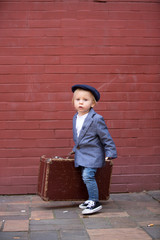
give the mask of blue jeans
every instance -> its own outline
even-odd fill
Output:
[[[88,200],[97,201],[99,201],[99,193],[97,183],[95,177],[95,173],[96,175],[97,170],[96,168],[92,168],[82,167],[82,178],[87,188],[88,194],[89,196]]]

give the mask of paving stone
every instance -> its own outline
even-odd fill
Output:
[[[138,222],[138,225],[141,226],[146,227],[151,224],[155,225],[159,225],[160,223],[160,219],[158,220],[153,221],[147,220],[142,222]]]
[[[15,205],[11,204],[8,204],[7,209],[6,213],[7,212],[15,212],[16,214],[16,212],[20,215],[27,215],[29,211],[29,203],[28,206],[25,204],[24,205],[20,204]]]
[[[119,207],[117,203],[114,203],[110,205],[104,204],[102,202],[102,209],[108,211],[116,211],[120,210],[120,205]]]
[[[42,200],[39,196],[35,195],[33,195],[31,200],[32,204],[32,206],[38,205],[39,207],[39,205],[44,206],[49,206],[53,208],[59,208],[63,207],[61,208],[69,207],[73,207],[73,202],[71,201],[46,201]]]
[[[41,202],[39,203],[44,202],[38,195],[37,195],[32,195],[31,200],[32,204],[34,202]]]
[[[117,200],[116,202],[119,208],[120,209],[124,210],[125,212],[125,210],[138,208],[138,204],[137,206],[138,203],[136,201],[136,203],[133,201],[124,201],[126,200],[122,201]]]
[[[79,217],[78,213],[76,211],[65,209],[67,210],[64,209],[62,210],[54,210],[55,219],[56,218],[71,219],[78,219]]]
[[[135,222],[129,217],[112,217],[108,219],[110,220],[109,221],[113,229],[114,228],[127,228],[125,227],[130,228],[134,228],[138,226],[139,225]]]
[[[153,207],[155,208],[151,207],[147,207],[147,209],[153,213],[158,214],[160,214],[160,207],[157,208]]]
[[[23,216],[19,215],[9,215],[5,216],[1,216],[2,219],[6,221],[11,220],[20,220],[18,221],[24,220],[28,220],[29,219],[29,215],[21,215]]]
[[[7,211],[8,207],[8,204],[0,203],[0,211]]]
[[[33,220],[34,218],[35,220],[38,219],[53,219],[54,218],[53,213],[53,211],[51,210],[44,210],[42,211],[32,211],[31,214],[31,218],[29,218]]]
[[[35,225],[30,225],[30,229],[31,233],[33,231],[50,231],[59,230],[60,228],[61,227],[55,224],[37,224]]]
[[[0,232],[0,240],[12,240],[16,239],[19,240],[17,239],[22,240],[29,240],[28,236],[28,232]]]
[[[159,208],[159,202],[158,202],[155,200],[151,201],[153,202],[148,202],[142,201],[144,202],[140,201],[142,202],[137,202],[136,205],[138,207],[147,207],[145,208],[150,207],[157,208],[155,207]]]
[[[152,199],[153,198],[160,202],[160,191],[150,191],[146,193],[149,194],[151,197],[152,195]]]
[[[110,209],[115,210],[117,210],[119,207],[115,201],[108,199],[110,200],[105,201],[101,201],[102,207],[103,205],[103,209],[107,209],[112,210]]]
[[[103,218],[110,217],[129,217],[128,213],[126,212],[101,212],[103,213],[99,212],[98,213],[91,215],[85,215],[89,218],[94,218],[98,217],[96,218],[105,217]],[[85,216],[81,215],[79,216],[82,218]]]
[[[42,232],[31,232],[30,235],[30,240],[57,240],[59,239],[59,235],[57,231],[49,231],[45,232],[41,231]]]
[[[23,220],[28,219],[29,213],[29,207],[25,205],[16,206],[12,204],[8,203],[9,204],[0,204],[0,217],[5,220],[21,219]]]
[[[0,231],[2,231],[4,223],[3,221],[5,221],[3,220],[1,221],[0,222]]]
[[[131,210],[127,210],[128,214],[136,221],[140,222],[141,221],[146,221],[146,219],[151,221],[152,220],[157,220],[159,219],[159,215],[157,215],[146,209],[143,209],[139,210],[141,209],[136,210],[130,209]]]
[[[30,230],[33,231],[47,231],[56,230],[65,229],[63,230],[70,229],[76,229],[76,230],[80,229],[84,229],[84,226],[80,220],[81,219],[54,219],[52,220],[43,220],[37,221],[31,220],[30,225]]]
[[[22,215],[27,215],[26,212],[12,212],[14,211],[10,212],[6,212],[8,211],[2,212],[1,210],[0,215],[1,216],[10,216],[17,215],[15,216]]]
[[[94,229],[89,229],[87,230],[90,237],[90,240],[152,240],[152,238],[145,232],[141,229],[135,228],[120,228],[118,229],[98,229],[100,230]]]
[[[142,208],[144,209],[148,207],[159,208],[159,203],[155,201],[150,202],[146,201],[147,202],[143,201],[138,202],[130,201],[118,201],[116,202],[120,209],[126,210],[131,209],[135,210],[133,211],[138,211],[142,209]]]
[[[153,201],[152,197],[147,194],[148,193],[143,192],[141,193],[132,193],[128,194],[124,193],[120,194],[111,194],[111,199],[114,201],[128,201],[133,202],[131,201],[138,202],[144,202],[148,201],[146,202],[151,202]]]
[[[111,228],[111,224],[108,222],[107,221],[105,218],[83,218],[83,222],[86,228],[89,229],[97,229],[101,228],[99,229]]]
[[[24,231],[22,232],[27,231],[28,231],[29,227],[29,220],[20,220],[22,221],[16,220],[7,220],[6,222],[5,220],[3,231],[14,231],[12,232],[16,231],[14,232],[20,231]]]
[[[42,201],[39,201],[35,202],[37,201],[32,202],[31,206],[31,210],[37,211],[42,210],[55,210],[59,209],[57,210],[62,209],[62,210],[64,209],[65,211],[67,207],[67,210],[72,209],[74,207],[71,201],[67,202],[69,201],[64,202],[66,201],[51,201],[47,202],[40,200]]]
[[[8,196],[1,196],[0,198],[0,202],[3,203],[17,204],[21,203],[22,204],[26,204],[30,203],[31,199],[31,195],[8,195],[10,196],[6,195]]]
[[[143,227],[143,229],[153,238],[151,239],[159,240],[160,238],[160,225],[155,225],[151,227]]]
[[[60,233],[61,240],[90,240],[89,236],[88,235],[87,231],[83,230],[62,230]]]

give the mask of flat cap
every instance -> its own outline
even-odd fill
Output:
[[[80,88],[81,89],[89,91],[92,93],[96,100],[98,102],[100,98],[100,94],[94,87],[87,85],[82,84],[79,84],[72,86],[72,92],[76,91],[75,90]]]

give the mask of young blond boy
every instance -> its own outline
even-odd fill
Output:
[[[82,174],[82,178],[87,188],[89,198],[83,203],[78,206],[83,209],[82,214],[92,214],[102,209],[102,207],[99,201],[99,194],[98,187],[96,181],[95,176],[97,169],[103,167],[105,163],[105,159],[113,159],[117,157],[117,153],[115,145],[105,123],[103,117],[95,112],[93,108],[100,98],[100,93],[93,87],[88,85],[80,84],[72,86],[73,98],[73,102],[75,109],[77,112],[73,118],[73,139],[75,143],[73,150],[75,154],[75,167],[81,167]]]

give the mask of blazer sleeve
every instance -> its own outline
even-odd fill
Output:
[[[97,119],[97,124],[96,122],[97,126],[96,125],[97,129],[97,134],[99,137],[102,144],[104,148],[106,157],[113,158],[111,159],[117,158],[117,152],[115,144],[110,134],[106,125],[103,117],[99,115],[99,117]]]

